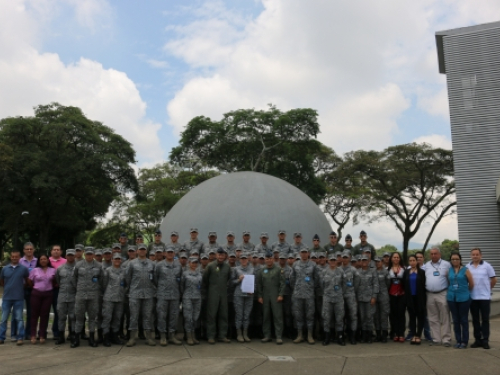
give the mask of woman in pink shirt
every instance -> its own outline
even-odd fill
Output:
[[[41,344],[45,343],[47,335],[47,329],[49,317],[53,296],[53,291],[55,280],[55,276],[56,270],[53,268],[47,255],[41,255],[37,262],[36,268],[30,273],[29,278],[30,283],[33,287],[31,295],[31,305],[32,309],[31,320],[31,343],[36,344],[36,336],[38,321],[40,319],[39,335]]]

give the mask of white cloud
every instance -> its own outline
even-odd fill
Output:
[[[157,133],[161,126],[147,119],[146,114],[146,104],[142,100],[135,84],[125,73],[112,69],[106,69],[98,62],[83,58],[73,64],[64,64],[56,53],[41,53],[33,46],[39,36],[40,26],[37,21],[38,12],[26,6],[26,2],[19,0],[1,1],[2,11],[0,17],[0,117],[24,115],[33,115],[32,107],[56,101],[64,105],[79,106],[90,119],[100,121],[109,126],[132,143],[140,159],[151,162],[163,160],[163,153]],[[97,5],[98,1],[86,1],[77,6],[77,12],[86,24],[101,9]],[[28,25],[27,29],[14,34],[9,25]],[[9,38],[13,34],[14,44]]]
[[[450,139],[443,135],[431,134],[433,135],[427,135],[419,137],[413,140],[413,142],[420,143],[427,143],[434,147],[439,148],[441,148],[451,150],[452,148],[452,144]]]

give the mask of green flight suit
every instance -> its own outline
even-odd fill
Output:
[[[228,281],[231,279],[232,271],[231,267],[226,263],[219,264],[216,260],[208,265],[203,273],[203,289],[205,290],[208,297],[207,302],[207,335],[208,339],[215,339],[216,329],[216,319],[218,319],[217,324],[219,331],[218,339],[222,339],[226,337],[228,328],[228,310],[227,289]]]
[[[275,329],[276,339],[281,338],[283,329],[283,320],[282,303],[277,302],[278,295],[283,297],[286,284],[285,285],[284,271],[278,265],[274,264],[273,267],[269,268],[265,266],[261,269],[258,275],[258,297],[263,299],[263,332],[265,338],[271,338],[271,312],[273,318]]]

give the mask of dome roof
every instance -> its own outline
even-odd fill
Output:
[[[293,232],[302,232],[304,245],[311,246],[312,238],[316,233],[320,236],[322,244],[326,244],[331,228],[324,214],[316,204],[302,191],[285,181],[270,175],[254,172],[236,172],[218,176],[210,179],[197,186],[184,196],[169,212],[165,217],[161,225],[164,241],[168,241],[171,231],[179,231],[179,242],[183,242],[189,239],[189,233],[191,226],[199,229],[199,239],[207,243],[208,231],[217,231],[218,241],[221,245],[226,243],[226,231],[234,231],[237,243],[241,242],[242,232],[246,230],[251,231],[251,242],[258,244],[261,231],[269,233],[269,243],[276,242],[278,230],[283,229],[287,231],[287,242],[293,243]]]

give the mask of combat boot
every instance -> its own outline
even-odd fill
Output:
[[[382,337],[381,332],[380,330],[376,330],[375,342],[380,342],[382,341]]]
[[[360,332],[358,336],[358,339],[360,343],[365,343],[366,341],[366,334],[364,330],[360,331]]]
[[[155,335],[154,331],[150,331],[152,330],[148,331],[144,331],[146,332],[147,340],[147,345],[152,346],[156,346],[156,343],[154,339]]]
[[[103,340],[103,345],[106,347],[110,347],[111,345],[110,337],[110,333],[109,332],[105,334],[104,333]]]
[[[356,339],[356,333],[353,331],[351,331],[350,336],[350,342],[352,345],[356,345],[357,344]]]
[[[95,332],[89,332],[89,337],[88,342],[89,346],[94,347],[94,348],[99,346],[98,345],[95,341]]]
[[[308,330],[308,335],[307,339],[308,343],[312,345],[313,343],[314,345],[315,341],[313,337],[313,332],[312,330]]]
[[[177,339],[175,336],[175,332],[169,332],[168,335],[168,342],[177,345],[182,345],[182,342],[178,340]]]
[[[345,346],[346,345],[344,340],[344,336],[343,336],[342,332],[337,332],[337,341],[338,345],[343,346]]]
[[[243,343],[245,341],[242,334],[242,330],[241,329],[237,329],[237,341],[241,343]]]
[[[301,329],[299,330],[298,331],[297,337],[294,341],[293,339],[293,343],[297,344],[302,342],[304,341],[302,331],[302,329]]]
[[[278,345],[282,345],[283,343],[283,341],[281,337],[277,336],[276,339],[276,344]]]
[[[103,343],[103,331],[102,329],[98,329],[98,338],[97,343],[100,344],[98,343]]]
[[[245,342],[251,342],[251,340],[248,335],[248,331],[249,330],[245,329],[243,331],[243,338]]]
[[[169,345],[167,343],[166,334],[165,332],[161,332],[160,335],[160,344],[161,346],[165,346]]]
[[[371,344],[372,342],[372,332],[371,330],[367,330],[366,332],[365,330],[365,343]]]
[[[130,338],[126,344],[127,347],[133,347],[135,345],[138,332],[136,331],[138,330],[134,330],[130,331]]]
[[[323,346],[325,346],[329,345],[330,341],[330,332],[326,332],[325,330],[324,335],[324,339],[322,343]]]
[[[63,333],[61,334],[60,334],[56,342],[56,345],[61,345],[65,343],[64,333]]]
[[[384,330],[382,331],[381,342],[383,343],[387,343],[387,341],[388,331]]]
[[[123,345],[124,343],[122,339],[119,336],[118,332],[111,332],[110,339],[111,339],[111,343],[117,345]]]
[[[192,339],[194,344],[196,345],[200,344],[200,340],[199,342],[196,338],[196,331],[191,332],[192,334]]]
[[[89,338],[90,337],[86,335],[85,329],[84,327],[80,333],[81,339],[84,340],[88,340]]]
[[[187,343],[189,346],[193,346],[194,344],[194,342],[192,338],[193,334],[193,332],[186,332],[187,339]]]
[[[146,337],[144,333],[144,330],[141,326],[139,329],[139,333],[138,335],[139,339],[144,340],[146,340]]]
[[[71,344],[71,348],[75,348],[79,346],[80,344],[80,334],[74,334],[73,340],[72,340]]]

